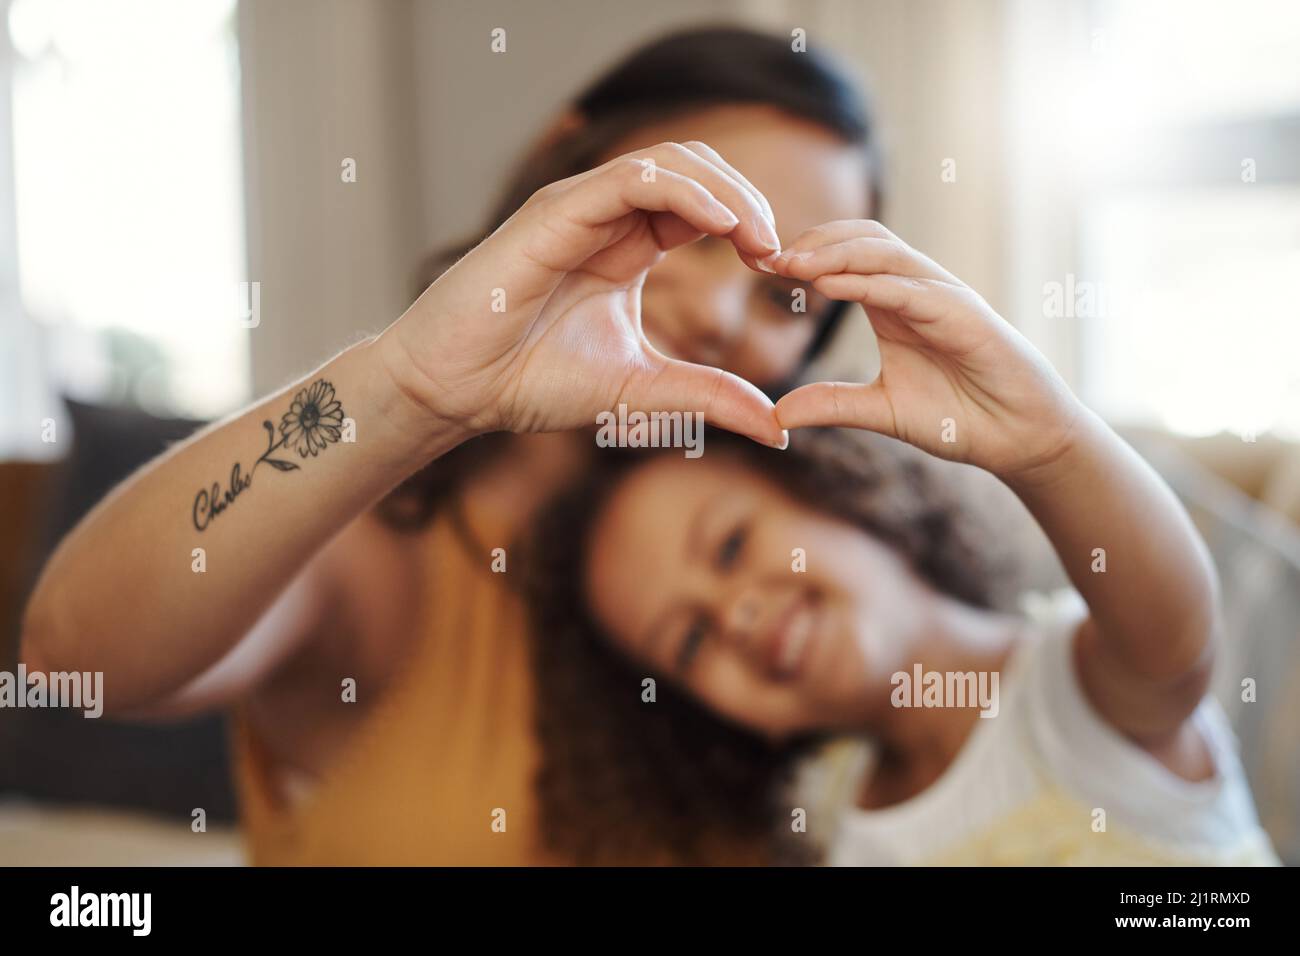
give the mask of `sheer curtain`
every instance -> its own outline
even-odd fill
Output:
[[[48,385],[39,360],[41,348],[37,328],[25,316],[18,283],[17,240],[15,225],[11,103],[12,48],[6,31],[0,38],[0,338],[5,346],[0,351],[0,404],[5,410],[0,416],[0,459],[42,459],[56,456],[56,444],[42,441],[42,422],[56,414],[57,403]],[[7,15],[7,1],[0,8]]]

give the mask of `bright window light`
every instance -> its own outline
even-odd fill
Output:
[[[1078,318],[1082,389],[1089,402],[1115,419],[1159,425],[1186,435],[1228,430],[1247,436],[1269,431],[1300,437],[1300,317],[1294,281],[1300,274],[1300,152],[1293,130],[1300,127],[1300,6],[1291,0],[1243,0],[1228,7],[1211,0],[1100,0],[1088,6],[1089,50],[1075,61],[1069,138],[1078,182],[1074,208],[1079,275],[1107,294],[1109,308]]]
[[[19,275],[24,310],[47,327],[57,385],[76,398],[134,403],[156,411],[213,417],[246,400],[249,389],[246,324],[237,300],[246,277],[240,144],[239,76],[232,0],[13,0],[7,25],[14,49],[13,126]]]
[[[1271,430],[1300,435],[1300,314],[1295,305],[1295,278],[1300,275],[1300,189],[1261,186],[1249,191],[1237,186],[1118,197],[1091,205],[1082,218],[1082,246],[1089,258],[1087,272],[1105,277],[1108,305],[1082,318],[1087,387],[1102,413],[1153,423],[1183,434],[1206,434],[1223,430],[1249,436]]]

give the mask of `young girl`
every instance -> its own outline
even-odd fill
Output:
[[[716,441],[698,461],[667,452],[599,478],[557,508],[541,531],[552,562],[535,592],[540,680],[556,690],[542,722],[549,757],[541,779],[584,779],[585,792],[543,803],[553,841],[595,860],[617,835],[601,831],[599,813],[578,819],[563,808],[628,802],[687,853],[719,836],[754,839],[774,858],[787,857],[800,810],[779,787],[783,772],[814,736],[843,733],[871,739],[876,759],[829,837],[833,863],[1077,864],[1276,863],[1258,821],[1224,716],[1206,694],[1218,636],[1217,581],[1203,544],[1167,487],[1116,435],[1074,398],[1044,359],[971,289],[873,221],[841,221],[809,230],[773,261],[778,273],[809,281],[827,297],[862,301],[880,343],[883,371],[870,385],[816,382],[783,396],[775,408],[782,426],[839,425],[866,429],[990,471],[1015,491],[1050,537],[1077,590],[1027,605],[1025,615],[993,611],[977,545],[916,467],[897,464],[892,450],[829,458],[824,440],[808,451],[773,452]],[[815,817],[809,828],[826,836],[831,821]]]

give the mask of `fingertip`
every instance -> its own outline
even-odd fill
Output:
[[[778,261],[780,267],[785,272],[792,275],[801,272],[807,273],[806,278],[816,278],[816,271],[807,269],[813,257],[814,253],[787,250],[781,254]]]
[[[736,246],[737,256],[752,270],[766,274],[780,275],[776,267],[776,261],[777,253],[760,256]]]
[[[728,207],[715,199],[713,202],[713,212],[714,218],[728,230],[732,230],[739,226],[741,220]]]
[[[800,413],[800,406],[804,403],[796,391],[779,398],[774,407],[774,412],[778,425],[782,430],[788,442],[788,434],[789,430],[803,427],[808,424],[807,417]]]
[[[747,436],[756,443],[764,446],[778,450],[784,450],[788,448],[789,444],[789,436],[787,430],[781,429],[777,432],[776,436],[749,433]]]

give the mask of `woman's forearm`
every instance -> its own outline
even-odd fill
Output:
[[[122,484],[75,528],[50,558],[29,604],[24,623],[23,657],[48,670],[104,671],[106,696],[115,711],[147,704],[174,692],[226,655],[323,543],[408,475],[463,439],[454,428],[433,422],[397,385],[384,339],[372,339],[353,347],[293,385],[165,453]]]
[[[1156,680],[1177,678],[1207,662],[1218,624],[1218,581],[1205,545],[1175,495],[1144,461],[1092,412],[1083,412],[1071,444],[1061,456],[1032,475],[1022,476],[1010,484],[1049,536],[1071,579],[1087,603],[1099,633],[1116,654],[1136,672]]]

